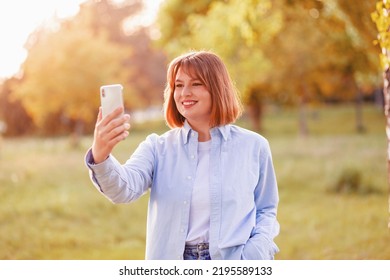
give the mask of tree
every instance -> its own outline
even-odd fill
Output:
[[[260,79],[270,66],[262,52],[261,45],[265,44],[280,28],[280,15],[276,13],[270,13],[271,1],[242,1],[238,0],[226,1],[196,1],[182,11],[183,2],[166,0],[161,8],[158,20],[162,35],[160,39],[160,44],[171,58],[182,52],[192,49],[207,49],[215,51],[224,58],[229,67],[230,72],[235,79],[239,88],[246,88],[251,81]],[[251,24],[264,27],[262,34],[254,34]],[[175,26],[172,31],[169,26]],[[221,19],[225,20],[222,25]]]
[[[123,1],[118,4],[108,0],[95,1],[91,0],[81,4],[79,13],[74,17],[64,21],[55,20],[52,26],[39,28],[30,37],[26,45],[28,56],[22,67],[23,73],[21,81],[15,86],[13,95],[20,101],[39,128],[49,134],[55,134],[59,132],[58,128],[61,124],[81,133],[85,125],[90,131],[96,118],[97,110],[99,106],[99,87],[104,84],[113,83],[120,83],[124,85],[125,108],[130,111],[153,104],[162,103],[163,90],[165,79],[165,57],[162,52],[152,48],[152,42],[144,28],[133,34],[126,34],[123,24],[126,18],[138,12],[141,7],[141,1]]]
[[[39,29],[30,38],[28,49],[28,56],[22,67],[23,73],[22,81],[14,88],[14,95],[21,100],[22,104],[38,126],[43,127],[47,119],[53,116],[60,116],[75,123],[74,129],[79,129],[83,123],[89,123],[95,119],[99,101],[98,93],[100,85],[110,83],[121,83],[126,84],[126,78],[128,74],[122,67],[122,60],[128,50],[109,42],[104,35],[95,36],[88,30],[69,24],[61,24],[58,30]],[[127,100],[134,97],[134,95],[126,94]]]
[[[273,39],[272,44],[265,46],[267,55],[272,61],[275,69],[280,70],[270,76],[275,86],[274,91],[284,93],[288,96],[283,98],[299,104],[300,111],[299,126],[302,135],[308,133],[305,114],[306,103],[332,99],[337,100],[352,100],[361,93],[363,88],[369,84],[374,85],[377,81],[363,78],[376,76],[378,71],[373,70],[379,62],[370,60],[365,48],[367,42],[363,41],[358,33],[350,31],[350,24],[340,12],[335,4],[330,1],[325,2],[315,1],[296,1],[286,0],[283,4],[283,28]],[[357,106],[357,113],[357,131],[363,131],[361,107]]]
[[[135,69],[134,74],[129,77],[129,83],[132,87],[133,91],[137,93],[144,107],[155,106],[160,106],[163,102],[163,92],[166,81],[166,70],[167,61],[166,56],[161,49],[156,48],[153,41],[151,39],[148,34],[148,28],[142,28],[128,37],[128,44],[133,47],[133,52],[131,53],[126,61],[126,65]]]
[[[1,85],[0,90],[0,123],[3,122],[6,126],[5,131],[0,131],[0,136],[3,132],[7,136],[13,136],[22,135],[30,132],[34,129],[33,123],[31,119],[22,105],[20,101],[15,99],[16,98],[11,98],[12,89],[16,83],[20,82],[17,78],[12,78],[7,80]]]
[[[160,45],[164,47],[170,57],[175,56],[179,53],[193,49],[208,49],[216,52],[224,59],[244,101],[258,99],[257,97],[251,96],[248,92],[258,92],[258,85],[266,83],[265,75],[271,68],[269,61],[265,56],[261,48],[280,28],[280,16],[278,12],[271,13],[271,1],[242,1],[236,0],[228,1],[197,1],[182,10],[183,1],[167,1],[162,5],[158,19],[161,32]],[[257,106],[253,106],[250,111],[255,115],[259,115],[261,108]],[[261,34],[253,32],[252,24],[262,28]]]
[[[166,58],[163,52],[159,49],[155,48],[149,33],[149,27],[142,27],[134,28],[130,31],[126,29],[126,20],[131,15],[138,13],[142,8],[142,2],[139,0],[126,0],[117,5],[113,5],[111,0],[103,0],[99,1],[89,1],[82,6],[79,14],[73,21],[79,21],[87,25],[93,30],[94,34],[99,34],[104,33],[108,35],[109,41],[123,46],[131,46],[132,51],[127,53],[123,58],[123,68],[133,69],[131,74],[127,77],[129,86],[131,86],[132,91],[138,98],[138,108],[143,107],[162,104],[163,98],[163,91],[165,84],[166,76]]]
[[[379,84],[378,78],[380,75],[379,61],[377,55],[379,48],[372,43],[376,36],[376,31],[375,26],[367,12],[373,10],[375,5],[376,0],[365,0],[356,5],[356,1],[348,0],[336,0],[335,3],[340,11],[340,18],[346,18],[345,21],[347,24],[347,31],[353,39],[354,47],[356,50],[356,55],[352,61],[353,83],[352,87],[356,88],[356,125],[357,131],[364,131],[362,120],[362,101],[364,88],[369,87],[369,91],[374,91],[373,86]]]
[[[390,182],[390,3],[386,0],[382,0],[377,2],[376,7],[376,11],[371,14],[372,18],[376,25],[378,32],[378,38],[377,42],[380,45],[382,52],[380,53],[381,63],[383,69],[384,89],[383,91],[385,103],[384,110],[384,114],[386,118],[386,131],[388,143],[387,152],[387,158],[388,174],[389,180],[388,185]],[[389,197],[389,213],[390,211],[390,195]],[[389,220],[388,226],[390,229],[390,218]]]
[[[372,69],[376,64],[367,58],[361,45],[362,39],[356,32],[346,32],[350,25],[346,16],[342,15],[334,1],[301,0],[255,1],[213,1],[206,5],[202,0],[197,8],[193,7],[190,11],[181,9],[183,2],[175,0],[167,0],[162,7],[159,19],[161,31],[165,31],[167,26],[178,26],[174,32],[164,32],[161,41],[170,55],[190,48],[214,50],[224,58],[247,104],[250,105],[254,116],[260,116],[262,103],[266,99],[280,103],[299,104],[303,113],[306,102],[332,98],[351,99],[357,89],[365,88],[367,84],[375,84],[367,69]],[[304,116],[300,122],[301,133],[305,133],[307,129]],[[333,81],[325,80],[323,75]]]

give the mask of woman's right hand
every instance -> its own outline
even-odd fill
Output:
[[[102,162],[107,159],[110,154],[115,146],[121,141],[125,139],[129,135],[130,123],[129,125],[130,115],[126,114],[121,115],[125,109],[123,107],[119,107],[110,114],[103,118],[102,117],[102,111],[100,107],[99,112],[97,119],[94,132],[94,138],[92,148],[92,153],[94,161],[97,164]]]

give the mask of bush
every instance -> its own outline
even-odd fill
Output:
[[[344,168],[341,172],[337,179],[335,184],[331,190],[336,193],[355,194],[364,194],[377,193],[378,191],[370,185],[365,184],[363,180],[362,171],[355,168]]]

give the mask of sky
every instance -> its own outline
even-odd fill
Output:
[[[85,0],[29,0],[11,0],[0,2],[0,80],[11,77],[16,74],[27,55],[27,51],[23,47],[28,37],[38,26],[50,21],[51,18],[55,15],[60,18],[64,18],[74,16],[78,12],[80,3],[85,2]],[[162,0],[144,0],[145,10],[137,18],[139,24],[146,25],[152,23]],[[120,0],[115,1],[120,2]]]

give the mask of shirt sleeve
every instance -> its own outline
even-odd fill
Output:
[[[271,151],[267,140],[266,143],[261,151],[260,158],[260,178],[255,190],[256,216],[256,225],[252,232],[250,237],[243,249],[241,259],[263,259],[265,260],[274,259],[274,256],[279,250],[273,240],[279,233],[279,224],[276,218],[278,202],[279,200],[277,183],[272,160]]]
[[[104,161],[98,164],[94,164],[91,149],[89,149],[85,157],[85,162],[88,168],[92,182],[101,193],[114,203],[127,203],[135,200],[145,193],[152,183],[153,177],[154,161],[154,146],[153,141],[154,137],[149,136],[144,142],[143,141],[124,165],[120,164],[112,154]]]

